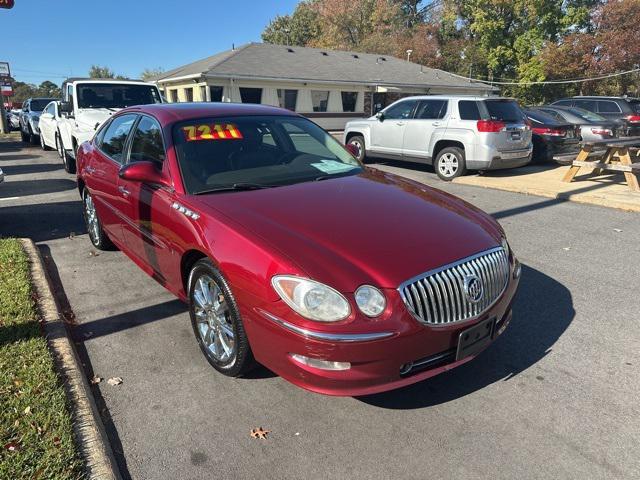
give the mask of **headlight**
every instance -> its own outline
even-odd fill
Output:
[[[350,307],[348,301],[339,292],[328,286],[312,280],[294,276],[279,275],[272,278],[272,285],[281,298],[294,310],[305,318],[322,322],[334,322],[342,320],[350,315]]]
[[[355,300],[358,307],[366,316],[373,317],[379,316],[386,308],[386,300],[382,292],[378,289],[372,286],[367,285],[363,285],[356,290],[355,295]]]

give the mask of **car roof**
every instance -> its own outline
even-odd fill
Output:
[[[572,97],[568,97],[560,99],[557,101],[563,100],[582,99],[599,100],[597,99],[606,100],[616,100],[633,101],[637,101],[640,99],[633,97],[610,96],[574,96]]]
[[[129,107],[120,112],[139,113],[146,113],[155,117],[163,123],[169,123],[197,118],[210,117],[249,116],[271,115],[300,117],[301,116],[287,109],[267,105],[221,102],[190,102],[186,103],[174,103],[152,104]]]
[[[490,97],[485,96],[471,95],[416,95],[402,98],[398,100],[423,100],[427,99],[454,100],[470,100],[474,101],[497,100],[514,100],[513,98],[507,97],[490,96]]]
[[[141,80],[117,79],[110,79],[102,78],[98,79],[90,78],[71,78],[73,79],[68,79],[62,84],[78,83],[107,84],[128,84],[149,85],[156,86],[155,84],[147,82]]]

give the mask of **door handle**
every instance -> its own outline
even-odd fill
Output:
[[[434,126],[440,126],[441,124],[441,122],[437,121],[436,121],[431,124]]]
[[[396,125],[401,126],[405,125],[405,122],[397,122]]]
[[[120,186],[119,185],[118,189],[121,194],[125,197],[127,197],[130,195],[130,191],[125,188],[126,187]]]

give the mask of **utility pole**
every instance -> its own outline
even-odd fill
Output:
[[[0,133],[3,134],[9,133],[4,105],[4,101],[5,97],[2,95],[0,95]]]

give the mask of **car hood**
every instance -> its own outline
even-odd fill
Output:
[[[491,217],[460,199],[421,184],[379,171],[369,169],[358,175],[261,190],[213,194],[193,197],[194,205],[213,214],[222,214],[251,231],[299,266],[301,273],[346,292],[352,291],[365,282],[386,288],[396,288],[403,282],[419,274],[499,245],[501,241],[501,228]]]
[[[102,108],[96,109],[78,109],[75,115],[75,119],[79,126],[83,128],[83,129],[94,130],[105,121],[118,111],[120,109],[115,109],[111,110]]]

